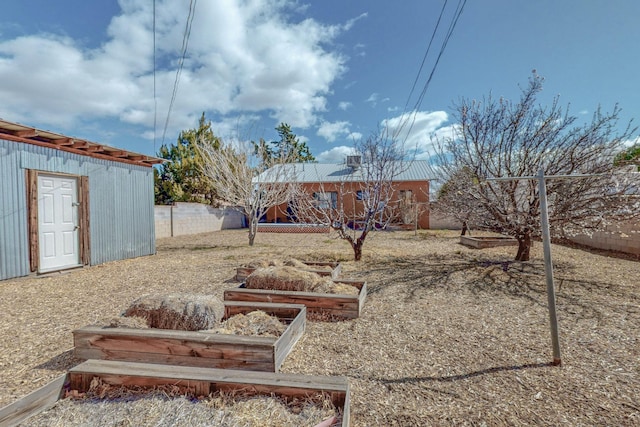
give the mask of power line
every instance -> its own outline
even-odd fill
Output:
[[[414,81],[403,110],[403,116],[407,111],[407,109],[412,96],[418,82],[427,58],[434,40],[447,4],[447,0],[445,0],[439,16],[435,27],[433,31],[426,50],[419,68],[418,72]],[[396,137],[400,131],[401,126],[393,136]]]
[[[190,0],[189,11],[183,35],[183,39],[181,51],[181,56],[179,61],[178,68],[174,82],[173,90],[165,122],[162,139],[163,145],[164,143],[171,113],[177,93],[179,81],[187,51],[189,39],[191,32],[192,22],[195,15],[195,9],[197,0]]]
[[[156,80],[156,0],[153,0],[153,22],[152,26],[153,38],[153,89],[154,111],[153,132],[154,150],[154,155],[156,152],[156,141],[157,119],[157,103]]]
[[[403,143],[407,140],[415,122],[418,110],[421,105],[427,90],[432,80],[441,58],[453,33],[466,4],[467,0],[459,0],[444,38],[439,52],[435,62],[418,98],[414,106],[412,114],[404,119],[394,134],[394,137],[397,137],[408,122],[411,122],[405,136]],[[424,57],[417,76],[407,101],[407,105],[415,87],[417,81],[422,71],[423,66],[430,49],[437,30],[439,26],[442,15],[447,5],[447,0],[445,0],[440,16]]]

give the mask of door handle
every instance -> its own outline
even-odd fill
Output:
[[[77,226],[74,226],[74,231],[78,230],[79,228],[80,230],[80,226],[79,225],[75,225]]]

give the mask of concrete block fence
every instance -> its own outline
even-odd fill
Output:
[[[245,224],[244,216],[240,210],[228,207],[224,208],[214,208],[208,205],[193,203],[179,202],[171,206],[156,205],[154,210],[156,238],[195,234],[230,229],[243,228]]]

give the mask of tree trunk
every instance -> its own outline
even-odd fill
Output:
[[[462,226],[461,235],[464,236],[468,230],[467,223],[466,221],[463,221]]]
[[[354,261],[360,261],[362,256],[362,251],[363,241],[357,240],[351,244],[354,252]]]
[[[351,241],[351,244],[354,251],[354,261],[360,261],[362,256],[362,250],[364,243],[365,240],[368,233],[368,229],[364,229],[361,234],[355,241]]]
[[[249,219],[249,246],[253,246],[254,245],[254,241],[257,233],[257,229],[258,219],[255,217]]]
[[[525,234],[517,236],[518,244],[518,250],[517,254],[515,258],[516,261],[529,261],[530,257],[530,250],[532,246],[532,241],[530,232]]]

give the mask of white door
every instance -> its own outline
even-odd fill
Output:
[[[38,219],[39,241],[39,272],[58,270],[80,266],[79,249],[78,206],[78,183],[76,177],[70,177],[50,175],[38,175]]]

